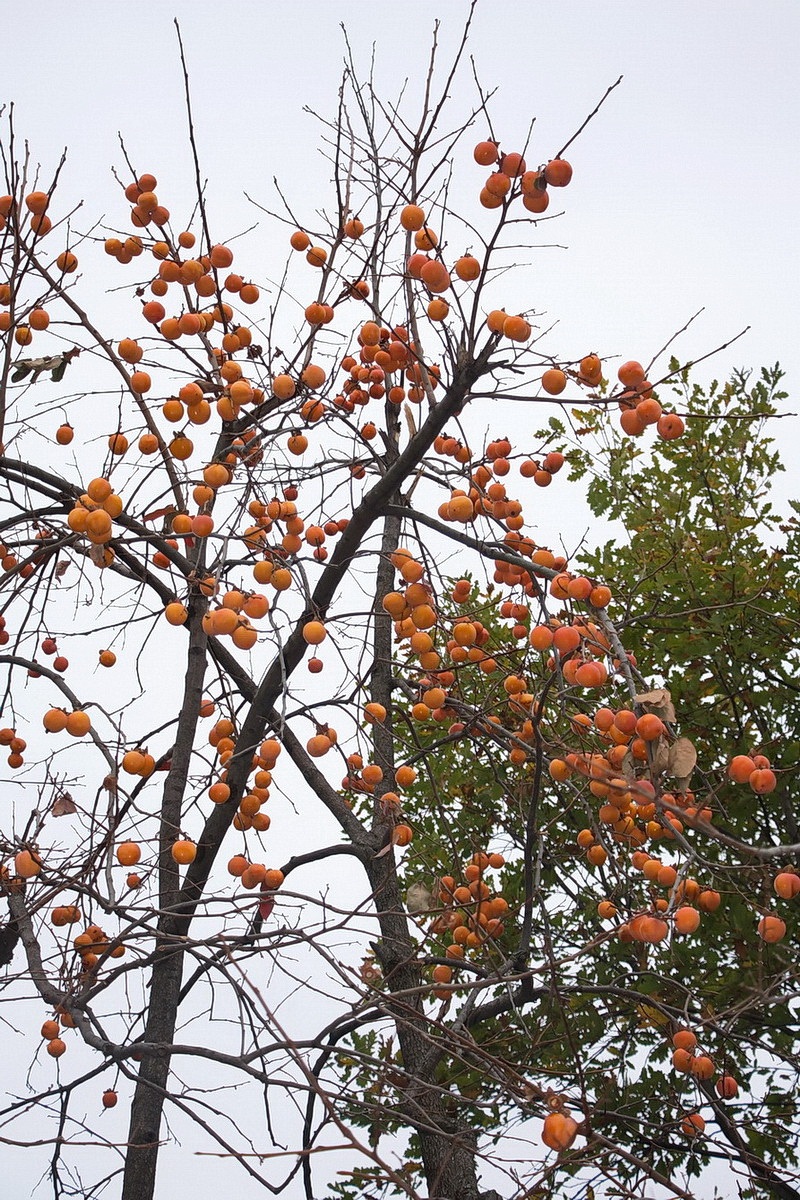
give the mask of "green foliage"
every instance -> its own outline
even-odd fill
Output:
[[[800,1017],[793,997],[796,971],[789,943],[795,923],[786,904],[780,910],[791,931],[788,941],[769,947],[756,935],[754,914],[775,909],[773,861],[747,857],[747,847],[799,841],[792,781],[800,750],[794,732],[800,726],[798,629],[798,510],[785,522],[771,509],[770,480],[784,468],[769,430],[783,394],[777,366],[753,384],[743,372],[704,391],[684,370],[674,385],[688,427],[684,438],[646,448],[619,433],[608,411],[577,412],[578,433],[553,418],[546,436],[561,435],[574,479],[585,479],[592,511],[620,524],[622,532],[582,554],[579,569],[613,587],[612,616],[646,677],[659,673],[675,702],[677,732],[690,735],[700,756],[692,787],[727,841],[690,833],[688,860],[679,845],[648,847],[723,894],[721,911],[704,916],[697,934],[655,948],[621,942],[597,918],[597,900],[608,897],[629,917],[659,894],[630,865],[629,845],[607,837],[611,857],[605,867],[588,867],[574,840],[579,828],[596,825],[597,801],[579,776],[557,785],[546,772],[549,758],[571,749],[603,750],[595,731],[577,734],[546,656],[511,638],[492,589],[474,589],[467,603],[440,607],[440,624],[477,617],[490,633],[485,649],[499,661],[498,675],[456,669],[445,722],[406,723],[407,760],[423,768],[402,810],[415,835],[402,866],[406,882],[423,881],[432,893],[431,912],[419,919],[421,961],[443,962],[453,931],[443,921],[437,881],[450,874],[458,885],[475,852],[501,850],[508,860],[502,870],[485,872],[492,894],[503,893],[510,910],[501,935],[467,951],[454,999],[443,1001],[442,1014],[459,1012],[469,1033],[469,1054],[441,1054],[436,1081],[453,1096],[453,1112],[487,1137],[541,1114],[546,1089],[581,1096],[595,1131],[668,1177],[697,1178],[714,1148],[707,1138],[698,1139],[689,1152],[679,1123],[686,1112],[704,1109],[712,1137],[723,1139],[708,1105],[717,1094],[671,1069],[671,1032],[684,1023],[697,1030],[702,1050],[739,1081],[740,1098],[728,1109],[749,1149],[774,1167],[797,1163],[796,1097],[780,1078],[794,1078]],[[774,760],[781,786],[763,798],[727,779],[724,768],[733,753],[762,752]],[[545,1172],[547,1195],[573,1195],[575,1170],[589,1163],[607,1173],[600,1146],[566,1157],[558,1173]],[[514,1002],[482,1017],[470,1001],[469,980],[489,968],[509,978],[493,992]],[[523,734],[520,707],[500,692],[502,679],[514,671],[524,676],[529,694],[548,699],[543,720],[527,711],[531,728]],[[528,762],[508,769],[507,748],[492,739],[491,713],[528,748]],[[630,703],[619,683],[584,704],[590,715],[598,703]],[[614,1182],[634,1186],[640,1169],[615,1157]],[[523,988],[514,972],[528,961],[531,967]],[[518,1101],[509,1103],[509,1078],[518,1079]],[[765,1195],[756,1174],[749,1195]]]
[[[767,839],[779,812],[779,827],[792,843],[799,840],[791,789],[783,788],[759,802],[724,783],[723,770],[732,754],[760,751],[772,759],[786,781],[792,780],[800,749],[795,734],[800,722],[799,652],[796,635],[800,604],[798,557],[800,527],[796,507],[787,522],[774,512],[770,499],[771,479],[784,468],[767,424],[786,395],[780,388],[782,373],[776,366],[751,386],[748,375],[738,371],[727,384],[701,389],[684,370],[675,386],[688,424],[685,436],[673,442],[656,442],[650,454],[616,432],[607,416],[596,415],[597,447],[581,442],[569,452],[573,469],[595,472],[586,493],[596,514],[625,522],[626,538],[616,537],[582,556],[582,569],[615,582],[614,614],[644,673],[659,672],[669,686],[683,726],[691,729],[708,787],[743,835]]]

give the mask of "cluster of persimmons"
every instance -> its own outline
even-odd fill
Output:
[[[395,323],[373,305],[366,270],[331,270],[334,251],[362,246],[371,229],[351,212],[328,247],[298,228],[288,240],[320,285],[303,311],[302,348],[293,358],[262,357],[257,323],[242,312],[260,301],[260,287],[235,269],[233,249],[184,230],[173,236],[155,176],[146,173],[125,188],[134,234],[106,238],[104,251],[119,264],[149,264],[137,315],[143,331],[106,346],[129,402],[102,436],[104,462],[75,487],[61,528],[39,524],[30,554],[2,543],[0,564],[7,580],[28,580],[47,562],[47,547],[62,537],[98,571],[113,569],[126,538],[141,540],[147,521],[131,481],[162,473],[183,503],[156,511],[167,518],[163,537],[152,536],[146,565],[172,594],[160,610],[168,626],[186,626],[194,596],[206,606],[201,626],[210,641],[250,655],[272,641],[268,626],[280,604],[306,605],[306,571],[324,569],[331,543],[348,529],[348,511],[326,511],[311,483],[307,517],[296,478],[314,479],[316,430],[347,429],[349,454],[319,461],[353,488],[372,473],[383,430],[380,418],[362,419],[360,409],[381,407],[388,420],[403,405],[432,409],[449,384],[448,370],[427,359],[418,325],[424,317],[436,333],[463,316],[462,299],[477,295],[490,278],[490,262],[472,253],[449,254],[441,229],[421,202],[397,205],[392,233],[404,242],[397,270],[414,310]],[[397,706],[412,730],[481,739],[502,750],[508,770],[528,771],[544,743],[552,786],[598,801],[590,826],[577,833],[577,846],[591,867],[601,871],[613,854],[642,876],[634,903],[605,894],[596,911],[621,941],[651,943],[691,934],[722,903],[720,894],[645,848],[657,841],[674,848],[687,830],[712,827],[714,811],[688,789],[662,790],[652,769],[654,758],[676,740],[671,724],[632,697],[632,659],[622,648],[607,611],[613,597],[605,583],[570,570],[568,560],[529,537],[523,499],[513,495],[512,478],[548,488],[566,461],[559,450],[530,451],[494,436],[480,455],[440,425],[428,460],[447,492],[437,511],[440,534],[461,539],[478,558],[491,542],[494,595],[465,578],[437,586],[426,554],[398,546],[389,555],[398,579],[371,615],[391,618],[407,687]],[[503,855],[478,849],[457,875],[441,877],[429,924],[432,937],[445,940],[444,958],[431,969],[434,997],[451,999],[466,955],[490,955],[514,916],[508,899],[486,876],[504,865]],[[558,399],[574,384],[578,403],[616,403],[624,433],[638,438],[651,426],[667,441],[684,432],[680,415],[663,411],[644,366],[632,359],[619,367],[615,392],[596,353],[565,363],[538,364],[537,397]],[[228,771],[234,757],[248,756],[247,783],[230,821],[238,832],[260,836],[271,827],[266,805],[282,745],[277,735],[250,746],[237,746],[237,721],[205,698],[199,716],[216,718],[207,739],[215,757],[205,792],[209,807],[232,802]],[[347,763],[340,790],[351,806],[368,796],[385,823],[387,844],[406,848],[415,834],[403,805],[417,782],[417,769],[405,762],[390,775],[368,755],[341,746],[333,725],[318,720],[305,748],[314,760],[333,752]],[[560,156],[531,171],[521,156],[484,139],[474,148],[475,163],[489,169],[478,204],[504,220],[513,202],[534,220],[572,177],[572,166]],[[39,293],[27,303],[11,277],[0,285],[0,334],[22,349],[49,332],[54,321]],[[15,231],[43,265],[41,241],[53,230],[48,193],[0,197],[0,231]],[[529,315],[493,308],[480,312],[479,335],[521,359],[534,332]],[[77,973],[84,982],[126,947],[91,922],[72,941]],[[129,889],[140,889],[154,870],[160,848],[114,831],[115,853]],[[283,871],[260,862],[250,844],[228,860],[228,874],[268,896],[284,883]],[[300,627],[310,674],[319,674],[336,617],[304,610]],[[7,890],[58,870],[34,845],[19,846],[1,880]],[[41,708],[46,734],[100,738],[87,711],[55,705]],[[778,784],[768,759],[756,753],[732,759],[729,778],[763,795]],[[675,1032],[674,1069],[708,1081],[716,1070],[689,1029]],[[126,743],[119,750],[120,776],[145,781],[170,759],[157,760],[145,744]],[[40,268],[53,302],[64,298],[79,261],[69,246]],[[559,1105],[544,1121],[543,1141],[558,1151],[571,1146],[580,1125]],[[552,733],[546,692],[554,680],[574,705],[568,735]],[[342,317],[351,332],[334,364],[321,365],[318,335]],[[59,1010],[41,1029],[52,1057],[63,1055],[70,1014]],[[384,704],[359,699],[355,721],[361,737],[390,719]],[[183,350],[181,382],[162,391],[159,355],[172,346]],[[62,676],[69,664],[49,634],[37,646],[53,664],[28,675]],[[181,829],[168,847],[175,865],[191,868],[199,848]],[[10,768],[21,768],[26,743],[14,727],[0,730]],[[68,928],[84,919],[79,904],[60,904],[51,913],[51,926]],[[785,936],[782,918],[765,911],[757,932],[769,944]],[[800,877],[788,868],[774,879],[777,896],[789,900],[800,892]],[[598,692],[627,687],[628,702],[597,705]],[[724,1071],[715,1084],[721,1098],[735,1097],[738,1083]],[[218,569],[194,570],[209,545],[222,555]],[[64,420],[53,434],[58,447],[70,446],[75,432]],[[491,706],[477,706],[469,699],[480,687],[493,689]],[[683,1132],[702,1133],[702,1118],[692,1113]],[[98,663],[112,669],[118,656],[103,647]],[[5,616],[0,616],[0,645],[9,641]]]

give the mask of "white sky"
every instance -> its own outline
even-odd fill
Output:
[[[625,79],[569,154],[576,176],[564,196],[565,218],[547,227],[541,240],[569,247],[537,251],[518,302],[559,318],[547,348],[570,359],[590,350],[646,361],[702,306],[706,310],[675,349],[684,359],[698,357],[750,325],[748,336],[701,370],[700,379],[727,375],[735,366],[784,363],[791,393],[800,386],[797,281],[800,276],[796,208],[800,191],[799,102],[796,72],[800,10],[794,0],[648,0],[482,0],[470,44],[482,85],[500,88],[490,108],[504,147],[515,148],[535,116],[532,161],[551,158],[620,73]],[[85,200],[75,226],[84,229],[106,212],[115,224],[125,211],[109,168],[124,169],[116,132],[121,131],[137,169],[154,172],[168,208],[192,192],[173,15],[180,19],[188,57],[202,165],[220,241],[262,219],[243,198],[244,191],[270,206],[274,174],[301,212],[328,203],[328,165],[317,153],[319,127],[302,107],[333,115],[341,70],[343,22],[365,74],[374,41],[379,91],[391,98],[409,76],[409,97],[418,97],[435,16],[442,18],[442,52],[455,43],[467,5],[463,0],[400,0],[382,5],[347,0],[283,3],[236,0],[139,0],[134,6],[87,0],[40,0],[29,13],[19,10],[4,22],[0,101],[15,101],[17,137],[28,141],[46,183],[64,145],[70,150],[58,209]],[[468,64],[452,93],[454,124],[475,102]],[[178,1200],[193,1194],[194,1184],[177,1179],[170,1193]],[[463,153],[486,131],[479,121]],[[264,223],[250,247],[272,236]],[[20,1168],[19,1185],[35,1181]],[[255,1195],[242,1180],[238,1195]]]
[[[701,306],[707,307],[686,352],[707,350],[750,323],[752,331],[739,347],[721,357],[718,368],[782,360],[798,379],[796,202],[800,181],[796,55],[800,37],[800,8],[791,0],[639,3],[634,0],[569,0],[565,3],[483,1],[475,18],[471,47],[483,86],[499,86],[492,113],[507,145],[523,138],[530,118],[538,118],[534,141],[543,158],[553,153],[620,73],[625,81],[570,153],[577,175],[565,197],[567,215],[557,234],[570,253],[553,254],[544,304],[561,319],[565,340],[577,335],[605,351],[646,356]],[[363,66],[375,41],[380,89],[389,96],[407,74],[414,94],[426,59],[434,16],[443,19],[442,46],[452,45],[467,5],[464,0],[368,5],[350,0],[297,3],[140,0],[133,12],[117,4],[39,0],[34,30],[28,17],[5,22],[2,98],[16,101],[18,134],[29,138],[33,156],[49,166],[63,144],[70,148],[64,190],[85,196],[88,215],[113,208],[109,166],[122,164],[115,136],[121,130],[136,164],[157,173],[167,193],[175,190],[187,164],[173,14],[181,21],[189,60],[201,153],[221,222],[229,210],[238,217],[243,189],[266,202],[273,173],[298,201],[325,171],[313,156],[318,132],[304,105],[332,115],[340,72],[343,22]],[[454,108],[462,112],[475,97],[467,69],[453,92]]]
[[[750,325],[748,335],[701,368],[700,378],[725,377],[733,367],[783,363],[795,395],[800,379],[797,284],[800,273],[796,211],[800,180],[796,54],[800,39],[800,10],[794,0],[649,0],[570,0],[560,3],[483,0],[474,20],[471,48],[483,88],[499,87],[491,108],[496,130],[508,149],[522,142],[531,118],[537,118],[530,158],[536,162],[553,156],[620,73],[624,81],[570,152],[576,176],[564,195],[565,217],[543,227],[542,241],[568,247],[537,251],[518,302],[559,320],[547,349],[573,359],[588,350],[646,361],[700,308],[706,310],[675,348],[684,359],[698,358]],[[174,213],[190,197],[191,178],[173,16],[181,21],[191,74],[199,145],[220,241],[250,226],[260,215],[243,198],[244,190],[265,205],[274,204],[273,175],[303,213],[330,201],[328,164],[317,154],[320,126],[302,107],[332,116],[340,77],[343,23],[365,74],[374,42],[379,90],[388,97],[409,77],[409,98],[418,99],[435,17],[441,18],[442,62],[459,34],[467,0],[409,1],[378,6],[357,0],[307,0],[303,3],[139,0],[134,13],[119,4],[39,0],[34,26],[21,16],[4,26],[4,65],[0,99],[16,101],[16,127],[48,174],[65,144],[70,156],[61,184],[62,205],[84,198],[78,229],[105,213],[112,224],[126,219],[109,167],[124,168],[116,133],[122,132],[135,166],[159,176],[159,194]],[[467,112],[476,94],[468,65],[453,88],[453,121]],[[798,440],[798,423],[776,425],[783,439]],[[272,231],[248,245],[268,249],[276,238]],[[474,139],[466,136],[465,161]]]

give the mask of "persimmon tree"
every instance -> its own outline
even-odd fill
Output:
[[[329,216],[286,205],[267,220],[288,254],[281,287],[266,290],[254,254],[207,208],[192,123],[198,186],[194,212],[169,212],[170,183],[125,160],[117,228],[78,230],[78,216],[60,210],[57,182],[18,157],[11,126],[4,145],[8,193],[0,199],[0,394],[3,410],[2,614],[3,730],[8,772],[2,830],[6,1011],[19,1033],[19,1078],[3,1108],[3,1135],[12,1145],[50,1146],[53,1193],[149,1199],[173,1185],[155,1180],[160,1145],[174,1126],[269,1193],[462,1200],[580,1194],[694,1196],[714,1189],[700,1169],[721,1162],[742,1194],[795,1197],[795,969],[784,938],[797,891],[788,719],[769,683],[796,697],[792,642],[780,610],[781,557],[765,559],[745,480],[771,467],[753,421],[769,414],[767,392],[692,393],[680,362],[605,366],[588,344],[562,356],[543,346],[528,269],[541,226],[559,206],[577,146],[507,146],[479,90],[474,112],[448,124],[447,98],[469,28],[454,59],[440,75],[434,52],[417,112],[384,102],[348,59],[338,111],[322,132],[334,173]],[[631,528],[632,542],[571,561],[533,538],[530,527],[591,469],[590,501]],[[98,281],[129,296],[126,328],[108,329],[96,294]],[[474,171],[473,198],[454,203],[453,162]],[[731,609],[744,635],[763,619],[766,642],[749,653],[736,644]],[[84,1141],[108,1146],[108,1163],[78,1165]],[[512,267],[530,299],[505,309]],[[722,511],[714,472],[731,485]]]

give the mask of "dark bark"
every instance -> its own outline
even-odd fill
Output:
[[[8,924],[0,928],[0,966],[4,966],[10,964],[13,958],[14,952],[20,936],[18,927],[15,921],[11,919]]]
[[[173,1040],[176,1021],[183,963],[183,951],[164,942],[162,948],[164,957],[155,961],[153,972],[148,1016],[143,1041],[164,1046],[163,1052],[143,1054],[132,1104],[122,1195],[122,1200],[150,1200],[154,1194],[161,1120],[170,1067],[169,1047]]]
[[[176,939],[176,906],[180,897],[180,876],[178,867],[171,857],[171,846],[180,831],[182,806],[200,707],[206,662],[206,638],[201,626],[205,604],[196,601],[190,608],[190,635],[183,698],[170,771],[165,782],[161,813],[159,878],[159,923],[146,1024],[142,1041],[164,1049],[143,1054],[132,1104],[122,1195],[122,1200],[151,1200],[154,1194],[160,1129],[170,1070],[170,1047],[173,1042],[179,1004],[184,953]]]
[[[387,1008],[393,1015],[401,1052],[403,1069],[409,1080],[404,1099],[404,1114],[409,1124],[417,1129],[425,1176],[431,1200],[480,1200],[481,1192],[477,1180],[475,1156],[475,1134],[447,1111],[445,1095],[435,1081],[436,1067],[442,1057],[429,1032],[430,1027],[423,1011],[420,969],[416,960],[416,949],[410,934],[392,854],[372,861],[368,870],[375,897],[382,938],[378,951],[386,986]]]

